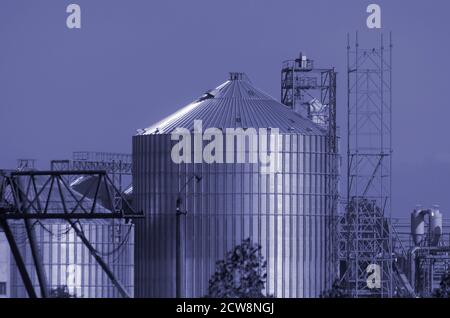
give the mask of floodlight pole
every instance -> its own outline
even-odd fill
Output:
[[[176,201],[176,263],[176,298],[183,298],[182,287],[182,271],[184,256],[183,254],[185,249],[183,244],[182,237],[185,237],[184,232],[185,226],[182,226],[181,222],[182,216],[186,216],[187,211],[182,211],[181,208],[183,202],[181,197],[181,193],[191,181],[195,178],[196,183],[201,181],[202,177],[194,175],[188,179],[184,185],[179,191]]]

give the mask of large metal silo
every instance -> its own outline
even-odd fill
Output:
[[[248,237],[260,244],[267,263],[267,274],[266,293],[278,297],[316,297],[325,289],[330,287],[334,278],[335,266],[333,254],[334,187],[337,176],[332,174],[331,165],[336,164],[336,155],[330,151],[327,133],[312,122],[291,110],[256,88],[240,74],[232,74],[229,80],[178,111],[133,137],[133,190],[136,209],[144,211],[146,218],[136,223],[135,258],[135,297],[176,297],[176,258],[181,255],[181,297],[201,297],[207,294],[209,280],[215,269],[215,262],[224,258],[227,252]],[[274,139],[266,137],[272,151],[276,145],[280,148],[278,165],[279,169],[276,173],[263,173],[262,163],[208,163],[203,160],[197,163],[175,163],[170,155],[176,142],[170,136],[179,127],[194,133],[194,120],[202,120],[202,129],[217,128],[222,131],[230,128],[279,130],[279,136]],[[177,240],[176,213],[177,207],[187,212],[180,217],[181,253],[176,252]],[[247,158],[252,150],[245,149]],[[194,176],[201,177],[197,183]]]

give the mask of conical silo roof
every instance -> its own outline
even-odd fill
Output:
[[[231,78],[216,88],[207,92],[199,98],[167,117],[146,129],[141,134],[145,135],[158,134],[169,134],[177,128],[186,128],[192,131],[194,126],[194,120],[202,120],[202,129],[213,128],[279,128],[279,133],[292,133],[314,135],[322,135],[326,133],[313,122],[290,109],[256,87],[241,73],[229,73]]]

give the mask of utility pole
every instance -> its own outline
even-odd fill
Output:
[[[194,175],[188,179],[184,185],[179,191],[176,201],[176,298],[183,298],[182,287],[182,282],[183,278],[182,275],[184,256],[185,247],[184,242],[181,238],[185,237],[185,222],[181,223],[183,218],[184,222],[186,219],[181,217],[187,215],[187,211],[183,211],[181,208],[183,201],[181,197],[181,193],[194,178],[196,183],[198,183],[201,181],[202,177]]]

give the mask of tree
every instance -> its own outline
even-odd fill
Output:
[[[437,298],[450,298],[450,271],[445,274],[444,274],[442,279],[440,283],[440,287],[434,291],[433,296]]]
[[[52,289],[50,292],[50,297],[53,298],[76,298],[76,296],[69,293],[68,286],[64,285],[62,285]]]
[[[214,298],[264,298],[263,289],[264,289],[267,276],[266,269],[266,263],[261,252],[261,246],[257,244],[253,244],[249,237],[239,245],[235,247],[232,251],[228,252],[225,260],[218,261],[216,264],[216,271],[209,281],[209,292],[207,297]]]
[[[342,286],[338,280],[336,280],[333,284],[331,289],[325,291],[320,294],[320,298],[349,298],[350,296],[347,290]]]

